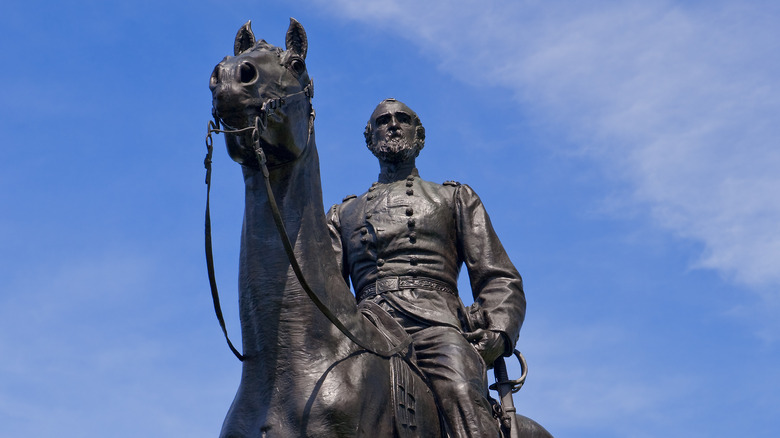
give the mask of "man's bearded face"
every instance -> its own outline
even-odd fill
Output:
[[[394,164],[403,163],[415,157],[420,149],[416,141],[417,124],[410,109],[400,102],[390,101],[379,105],[372,116],[372,131],[370,149],[375,156],[381,161]]]

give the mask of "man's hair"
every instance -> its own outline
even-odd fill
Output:
[[[418,115],[412,109],[412,117],[417,126],[416,128],[414,144],[416,151],[413,157],[417,157],[424,146],[425,136],[425,130]],[[367,148],[373,152],[372,147],[372,138],[373,130],[371,125],[372,119],[370,118],[364,131],[364,135]],[[393,98],[388,98],[380,102],[377,106],[387,102],[400,102]]]

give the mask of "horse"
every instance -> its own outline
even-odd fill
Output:
[[[407,387],[418,389],[405,400],[398,401],[412,418],[406,425],[397,424],[390,359],[363,347],[388,344],[386,339],[358,309],[353,296],[338,269],[328,235],[322,199],[318,156],[313,128],[312,87],[305,64],[307,41],[303,26],[291,18],[284,51],[262,40],[256,41],[249,22],[237,32],[233,57],[228,56],[215,67],[210,80],[214,112],[225,129],[228,155],[242,166],[245,185],[245,210],[241,238],[239,269],[239,301],[243,354],[241,382],[219,435],[224,438],[289,437],[441,436],[441,429],[433,396],[419,375],[407,372]],[[337,327],[314,303],[295,272],[273,220],[272,199],[277,206],[302,277],[324,307],[330,310],[342,327]],[[269,192],[253,145],[260,144],[267,161]],[[344,328],[364,345],[360,346],[344,334],[340,328]],[[404,436],[398,428],[407,428]],[[246,129],[261,125],[263,129]]]
[[[284,50],[254,37],[250,21],[240,28],[234,41],[234,56],[226,56],[214,69],[210,79],[214,119],[209,132],[223,132],[229,157],[241,165],[245,186],[245,205],[239,260],[239,302],[243,356],[228,342],[242,362],[241,382],[221,428],[220,438],[317,437],[431,437],[448,436],[439,419],[436,402],[423,377],[408,362],[413,352],[403,334],[392,337],[377,329],[375,323],[384,317],[368,308],[359,308],[335,261],[327,229],[322,198],[319,162],[314,133],[313,86],[306,67],[307,39],[303,26],[291,17]],[[224,329],[217,297],[214,303]]]

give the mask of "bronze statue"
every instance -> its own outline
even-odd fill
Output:
[[[210,184],[211,132],[224,132],[228,155],[242,166],[246,192],[239,267],[239,300],[243,354],[228,343],[243,364],[241,382],[222,428],[220,437],[447,437],[425,374],[418,365],[426,357],[415,357],[411,336],[382,307],[391,308],[376,300],[364,299],[359,305],[350,291],[331,240],[322,202],[318,157],[314,137],[313,85],[306,68],[307,39],[303,27],[292,18],[286,37],[286,51],[255,38],[248,21],[236,34],[233,57],[228,56],[215,67],[210,80],[215,122],[209,122],[207,180]],[[460,306],[453,325],[468,321],[471,341],[475,341],[487,360],[504,352],[515,343],[520,322],[502,321],[502,310],[482,312],[497,303],[483,294],[469,319]],[[207,258],[217,314],[227,337],[219,306],[210,253],[210,222],[207,208]],[[510,307],[498,306],[517,316],[523,291],[517,288]],[[469,202],[478,202],[469,188],[446,187]],[[426,216],[420,211],[404,217],[404,222],[417,217],[422,233],[427,231]],[[380,297],[391,286],[376,281],[373,293]],[[361,297],[369,294],[368,281],[361,284]],[[409,188],[424,195],[427,185]],[[423,243],[429,237],[421,233],[416,237]],[[426,263],[427,255],[419,252],[420,262]],[[479,361],[477,350],[465,343]],[[425,287],[444,287],[446,281]],[[519,276],[512,280],[519,288]],[[493,428],[481,436],[491,436]]]
[[[418,365],[426,375],[437,398],[449,433],[458,437],[498,437],[500,433],[487,394],[486,367],[503,354],[509,355],[513,351],[525,313],[526,304],[520,275],[512,264],[494,231],[480,199],[469,186],[453,182],[438,184],[421,179],[415,166],[415,159],[424,145],[425,132],[417,114],[404,104],[394,99],[388,99],[378,104],[365,130],[366,145],[379,160],[380,170],[378,180],[363,195],[346,197],[342,204],[333,207],[328,214],[336,254],[345,279],[351,278],[358,301],[371,300],[391,314],[412,336]],[[464,307],[457,292],[457,277],[464,262],[468,270],[475,302],[468,312]]]

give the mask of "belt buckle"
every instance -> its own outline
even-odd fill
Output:
[[[376,281],[376,286],[377,294],[394,291],[399,291],[399,277],[389,277],[387,278],[381,278]]]

